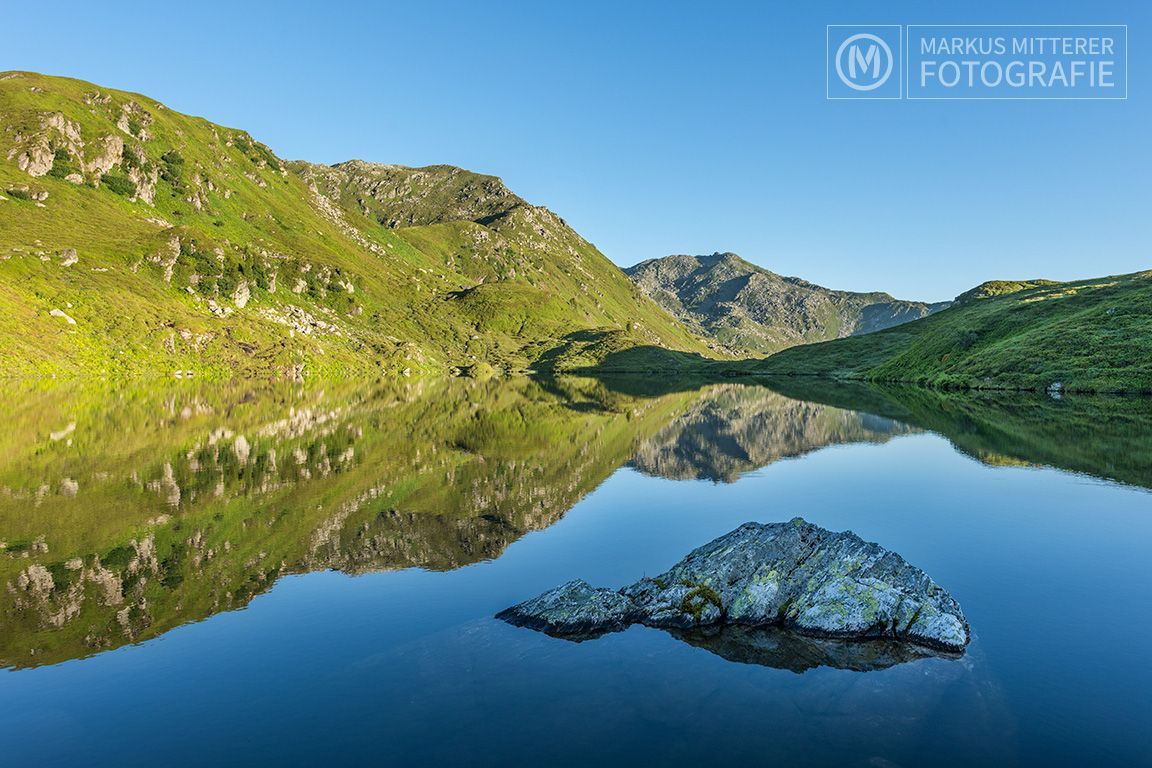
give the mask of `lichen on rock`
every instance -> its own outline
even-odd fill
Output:
[[[530,600],[501,612],[497,617],[515,625],[527,627],[552,634],[583,638],[623,629],[640,620],[639,612],[631,600],[618,592],[605,588],[594,588],[582,580],[576,579],[546,592]]]
[[[778,626],[816,637],[897,640],[946,651],[962,651],[969,642],[969,627],[958,603],[926,574],[896,554],[849,531],[836,533],[796,518],[787,523],[748,523],[693,551],[660,577],[644,578],[618,592],[593,588],[577,580],[500,613],[499,618],[562,636],[577,615],[580,633],[616,631],[634,623],[675,630],[726,625],[757,627]]]

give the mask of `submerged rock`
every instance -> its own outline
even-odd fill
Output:
[[[848,532],[835,533],[797,518],[787,523],[748,523],[692,552],[663,575],[643,579],[617,592],[595,588],[576,580],[502,612],[497,618],[557,635],[594,634],[620,630],[633,623],[678,630],[729,625],[752,627],[781,626],[809,636],[832,638],[888,638],[946,651],[962,651],[969,641],[969,626],[957,602],[928,576],[897,554]]]

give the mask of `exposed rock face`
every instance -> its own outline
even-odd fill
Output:
[[[250,286],[247,280],[242,280],[236,287],[232,297],[234,304],[239,308],[244,308],[248,302],[251,296]]]
[[[124,142],[121,137],[113,135],[103,137],[101,141],[102,146],[97,152],[85,165],[85,170],[90,174],[97,177],[111,170],[115,166],[122,163],[124,151]]]
[[[159,177],[159,170],[155,167],[146,168],[134,167],[127,171],[128,178],[136,185],[135,198],[150,205],[154,204],[156,187]]]
[[[651,626],[678,630],[729,625],[754,627],[779,626],[817,637],[895,639],[946,651],[962,651],[969,641],[969,627],[957,602],[928,576],[895,553],[850,532],[835,533],[797,518],[788,523],[749,523],[693,551],[662,576],[643,579],[615,593],[628,602],[621,602],[581,582],[572,582],[498,614],[506,621],[560,635],[569,634],[569,625],[578,625],[578,635],[614,631],[635,621]]]
[[[17,157],[17,167],[34,177],[44,176],[52,169],[54,156],[50,148],[44,143],[38,143],[29,147],[26,152]]]

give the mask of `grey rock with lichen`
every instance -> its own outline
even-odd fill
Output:
[[[640,613],[632,601],[618,592],[605,588],[594,588],[582,580],[576,579],[502,612],[497,617],[516,625],[567,636],[593,636],[607,632],[621,630],[640,620]]]
[[[798,518],[786,523],[748,523],[693,551],[663,575],[643,579],[617,592],[574,581],[500,613],[499,618],[563,636],[570,624],[583,634],[620,630],[633,622],[670,629],[687,629],[723,625],[785,627],[810,636],[837,638],[889,638],[947,651],[961,651],[969,641],[969,626],[957,602],[928,576],[898,555],[851,532],[832,532]]]

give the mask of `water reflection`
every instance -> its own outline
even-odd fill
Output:
[[[945,434],[961,450],[986,462],[1045,464],[1143,486],[1152,485],[1152,448],[1147,443],[1152,414],[1147,401],[1111,399],[980,398],[783,382],[769,387],[729,382],[657,394],[585,379],[510,382],[438,381],[400,387],[182,384],[109,387],[28,386],[3,393],[10,414],[0,441],[0,610],[0,666],[26,667],[62,661],[157,636],[177,625],[243,606],[284,574],[331,569],[352,573],[413,567],[448,569],[496,557],[527,532],[550,526],[617,469],[628,464],[646,473],[679,480],[735,481],[743,473],[829,445],[885,441],[923,428]],[[853,669],[876,668],[901,661],[885,649],[852,650],[774,637],[725,636],[682,638],[719,654],[789,668],[819,663]]]
[[[777,627],[747,627],[734,625],[688,630],[669,630],[672,635],[695,647],[704,649],[732,662],[754,664],[801,673],[820,667],[858,671],[875,671],[926,658],[960,658],[960,654],[946,654],[903,642],[884,640],[848,640],[811,637]]]
[[[1152,398],[1098,395],[1054,397],[1042,394],[1013,392],[944,392],[908,386],[836,383],[815,379],[778,378],[763,383],[784,395],[836,407],[863,410],[946,436],[957,450],[992,466],[1047,466],[1144,488],[1152,487]]]
[[[638,443],[630,464],[646,474],[677,480],[703,479],[718,482],[734,482],[744,473],[758,469],[781,459],[797,457],[829,445],[860,442],[881,443],[897,436],[918,430],[891,419],[787,397],[765,387],[740,384],[718,384],[706,388],[683,412],[651,437]]]

